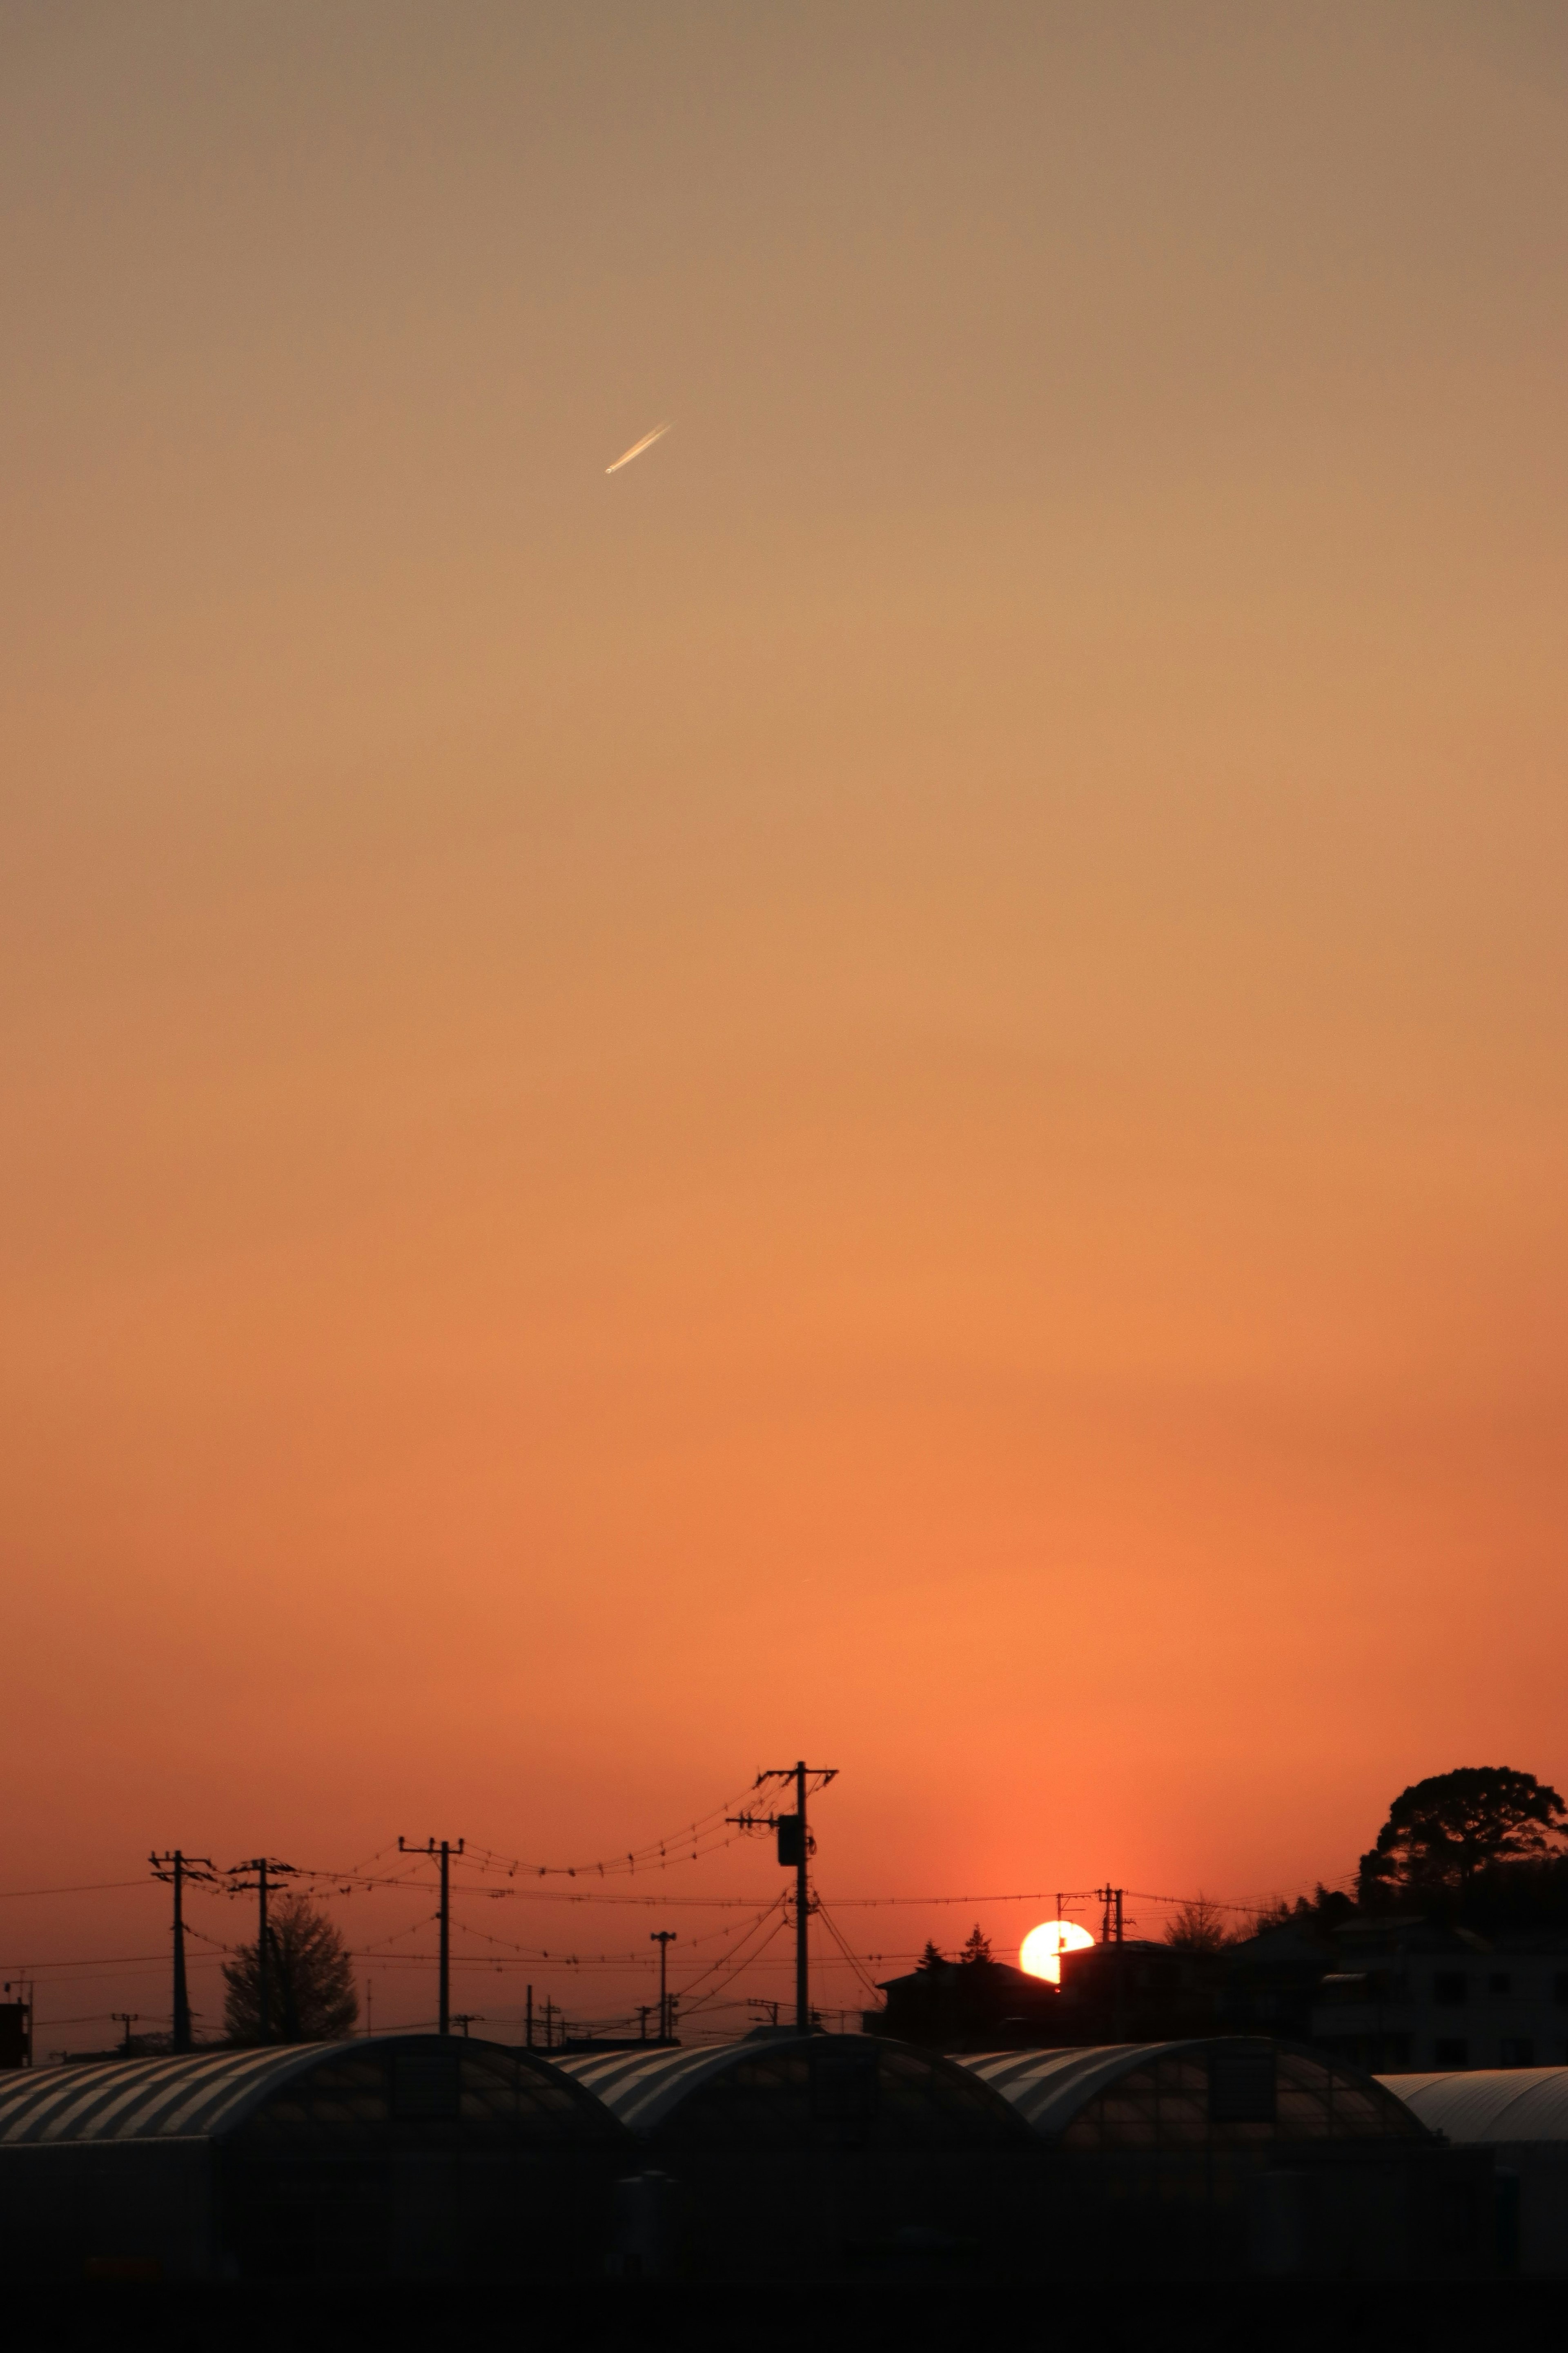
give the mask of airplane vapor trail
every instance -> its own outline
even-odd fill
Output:
[[[651,446],[670,429],[670,422],[661,424],[635,443],[605,469],[606,475],[614,474]]]

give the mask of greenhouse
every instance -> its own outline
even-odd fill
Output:
[[[0,2276],[170,2278],[579,2277],[600,2268],[612,2181],[627,2169],[628,2137],[606,2108],[540,2055],[426,2034],[31,2070],[0,2084]]]
[[[1489,2150],[1496,2164],[1506,2232],[1505,2256],[1523,2275],[1568,2277],[1568,2066],[1437,2073],[1390,2074],[1381,2080],[1423,2126],[1454,2144]]]
[[[644,2166],[673,2185],[655,2267],[694,2269],[709,2277],[919,2277],[980,2263],[997,2275],[1033,2263],[1029,2227],[1042,2167],[1037,2141],[1005,2099],[952,2061],[879,2038],[764,2030],[742,2041],[705,2048],[577,2054],[560,2062],[642,2144]]]
[[[958,2062],[1007,2100],[1052,2157],[1051,2210],[1046,2224],[1062,2267],[1110,2273],[1129,2268],[1152,2275],[1238,2274],[1378,2277],[1468,2275],[1490,2272],[1495,2259],[1490,2166],[1479,2153],[1448,2149],[1384,2086],[1340,2060],[1258,2037],[1224,2037],[1171,2042],[974,2055]]]

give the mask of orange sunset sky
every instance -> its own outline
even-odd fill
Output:
[[[641,1844],[799,1755],[841,1769],[818,1812],[826,1899],[1125,1886],[1247,1900],[1350,1871],[1405,1782],[1460,1763],[1507,1762],[1564,1785],[1565,836],[1568,16],[1550,0],[955,0],[721,5],[700,0],[0,0],[3,1217],[5,1891],[136,1880],[152,1845],[344,1866],[406,1832],[567,1862]],[[39,1978],[39,2046],[105,2040],[110,2007],[163,2007],[163,1890],[5,1900],[3,1963],[103,1963]],[[862,1953],[1017,1933],[1050,1909],[981,1905],[840,1918]],[[531,1980],[582,2013],[649,1997],[637,1969]],[[771,1852],[737,1846],[689,1884],[772,1898]],[[426,2014],[425,1975],[376,1981],[377,2021]],[[418,1915],[370,1895],[347,1914],[358,1947]],[[515,2020],[518,1972],[459,1989],[474,2010]],[[524,1945],[553,1939],[518,1902],[471,1917]],[[572,1936],[640,1952],[658,1914]],[[221,1939],[249,1919],[211,1895],[192,1917]],[[609,461],[667,417],[669,435],[613,478]]]

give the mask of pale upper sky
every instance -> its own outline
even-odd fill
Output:
[[[0,663],[5,1193],[0,1253],[12,1885],[119,1873],[152,1844],[356,1856],[398,1833],[466,1832],[511,1852],[618,1852],[803,1750],[842,1767],[820,1862],[829,1892],[1127,1884],[1247,1895],[1350,1869],[1405,1781],[1456,1763],[1501,1761],[1568,1781],[1557,1681],[1564,1624],[1564,298],[1568,264],[1568,17],[1531,0],[726,7],[423,0],[0,0]],[[664,418],[679,428],[613,480],[605,466]],[[47,1906],[16,1936],[68,1949]]]

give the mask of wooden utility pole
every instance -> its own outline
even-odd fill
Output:
[[[268,1925],[269,1873],[275,1877],[293,1874],[296,1867],[264,1855],[235,1864],[226,1874],[236,1891],[254,1885],[258,1894],[258,1997],[260,2041],[264,2045],[271,2042],[271,1982],[272,1940]],[[255,1873],[255,1881],[247,1880],[243,1874]]]
[[[192,2023],[187,1986],[183,1899],[185,1882],[193,1880],[210,1883],[214,1876],[210,1858],[187,1857],[180,1850],[149,1856],[154,1877],[173,1886],[173,1993],[172,2047],[175,2053],[188,2053],[192,2045]]]
[[[795,1781],[795,1812],[762,1816],[746,1812],[726,1820],[748,1831],[770,1826],[776,1831],[778,1862],[795,1870],[795,2021],[797,2032],[809,2032],[812,2021],[809,1993],[808,1924],[811,1903],[808,1877],[808,1862],[812,1848],[806,1816],[807,1778],[816,1775],[820,1789],[836,1777],[837,1768],[811,1767],[802,1759],[794,1767],[770,1768],[757,1775],[757,1788],[765,1780]]]
[[[672,2040],[667,1979],[668,1946],[677,1940],[675,1932],[666,1931],[650,1932],[650,1940],[659,1944],[659,2034],[661,2041]]]
[[[450,2032],[449,1975],[450,1963],[449,1944],[450,1918],[449,1886],[449,1866],[451,1855],[464,1852],[465,1840],[456,1841],[427,1840],[423,1847],[411,1845],[400,1836],[398,1843],[399,1852],[429,1854],[439,1858],[438,1961],[438,2033],[445,2038]]]

